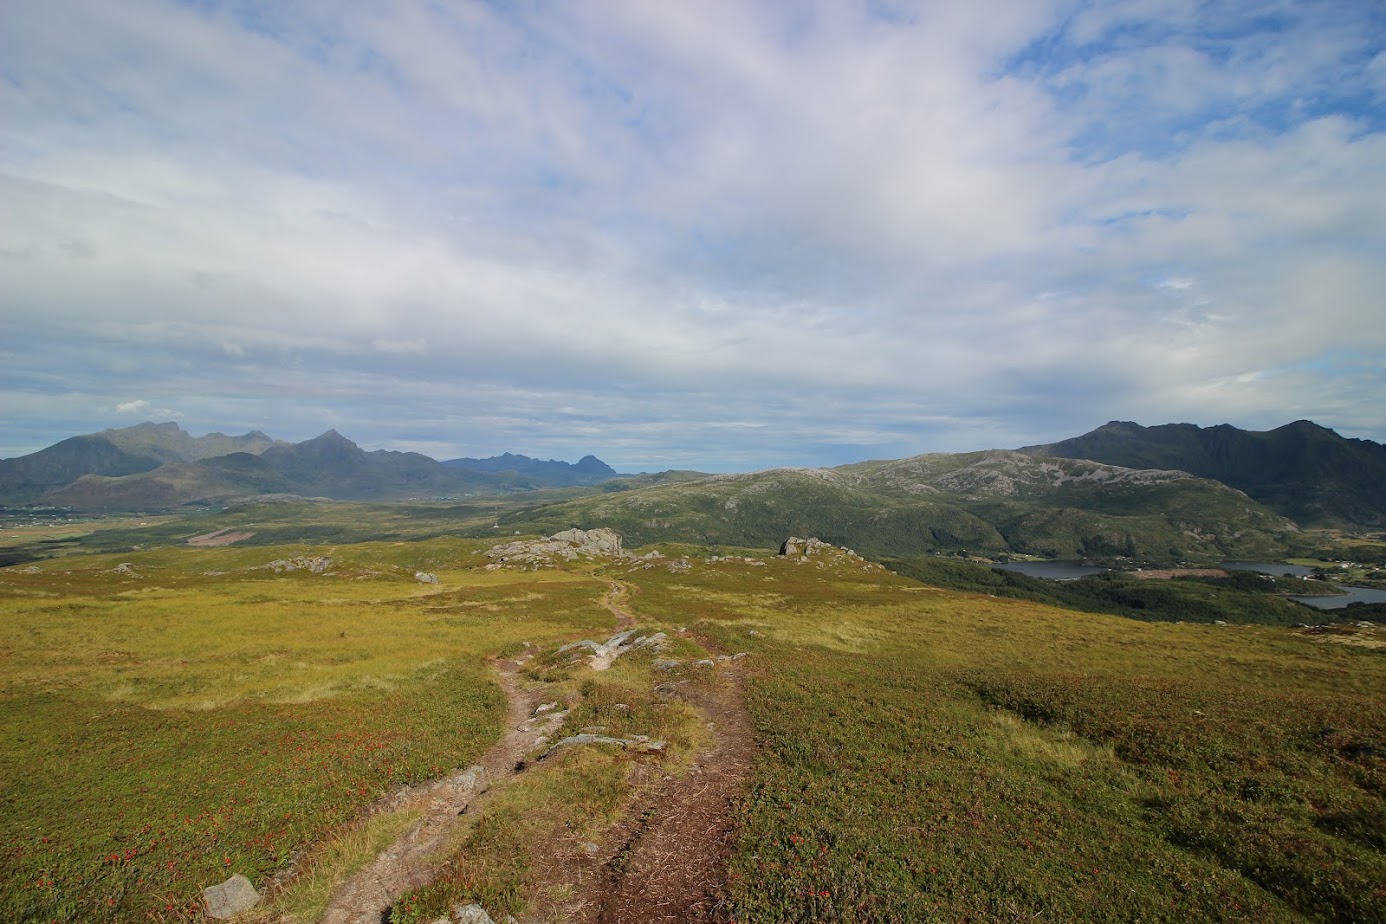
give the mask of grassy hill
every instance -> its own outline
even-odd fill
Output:
[[[1240,493],[1215,482],[1176,472],[1137,471],[1079,460],[1041,459],[1014,452],[997,451],[956,455],[930,455],[889,462],[865,462],[834,469],[786,469],[740,475],[724,475],[584,498],[502,514],[501,527],[547,533],[571,527],[611,526],[621,531],[631,544],[671,541],[776,548],[787,535],[811,535],[873,556],[965,551],[988,555],[1016,553],[1053,557],[1122,556],[1154,561],[1276,555],[1295,539],[1294,526]]]

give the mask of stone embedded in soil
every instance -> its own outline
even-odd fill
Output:
[[[235,874],[224,882],[204,889],[202,893],[202,898],[208,917],[220,920],[228,919],[254,906],[261,898],[248,878],[240,874]]]

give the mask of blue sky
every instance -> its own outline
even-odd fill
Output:
[[[14,0],[0,12],[0,457],[30,452],[72,434],[173,418],[193,432],[262,430],[295,441],[335,428],[368,448],[414,449],[441,458],[512,451],[571,460],[590,452],[624,470],[741,470],[1024,445],[1077,435],[1110,419],[1269,428],[1306,417],[1350,435],[1386,442],[1386,7],[1364,0],[897,3],[611,2],[168,2],[164,0]]]

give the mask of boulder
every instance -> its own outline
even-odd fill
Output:
[[[220,920],[228,919],[252,907],[259,901],[260,897],[251,882],[244,875],[236,874],[219,884],[204,889],[201,896],[208,917]]]
[[[413,576],[417,582],[427,584],[439,584],[437,576],[431,573],[416,571]]]
[[[569,529],[540,540],[520,540],[492,547],[485,555],[499,564],[518,566],[551,567],[561,561],[572,561],[582,557],[593,558],[601,557],[622,559],[629,557],[623,550],[621,536],[609,528],[598,528],[591,530]]]

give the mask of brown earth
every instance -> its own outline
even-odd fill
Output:
[[[196,547],[214,547],[227,546],[251,538],[256,534],[252,531],[237,531],[227,528],[196,536],[185,540],[186,545]]]
[[[1222,569],[1191,569],[1138,570],[1129,573],[1133,577],[1139,579],[1169,579],[1185,577],[1228,577],[1228,572]]]
[[[731,852],[735,810],[754,752],[750,723],[743,704],[739,666],[720,669],[722,683],[712,690],[689,690],[681,695],[705,714],[713,742],[680,778],[666,780],[632,819],[619,826],[616,841],[620,846],[607,862],[588,914],[576,920],[598,924],[639,924],[643,922],[723,922],[731,920],[726,862]]]

